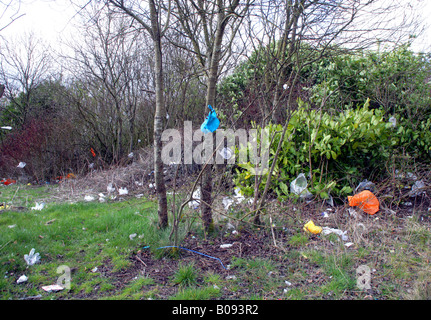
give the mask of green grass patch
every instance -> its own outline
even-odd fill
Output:
[[[40,294],[48,298],[40,287],[56,283],[60,275],[57,271],[58,266],[65,265],[71,269],[71,288],[55,294],[56,296],[81,294],[90,295],[96,292],[101,295],[108,295],[115,289],[107,276],[102,277],[94,268],[108,267],[110,272],[116,272],[129,268],[131,263],[129,258],[133,251],[139,250],[144,244],[153,247],[167,244],[169,232],[157,230],[157,220],[156,203],[147,200],[133,199],[129,201],[105,203],[90,202],[71,204],[62,204],[48,203],[42,211],[26,210],[3,210],[0,214],[0,283],[1,299],[13,299]],[[27,194],[39,194],[36,190],[25,188],[18,190],[10,188],[8,195],[15,193],[15,199],[28,199]],[[30,266],[26,264],[24,257],[33,247],[40,255],[40,263]],[[17,285],[16,279],[25,274],[29,281]],[[0,190],[4,196],[6,187]]]

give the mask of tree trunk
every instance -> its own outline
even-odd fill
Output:
[[[161,137],[163,129],[164,109],[165,109],[164,100],[162,53],[161,42],[161,35],[158,20],[158,16],[154,0],[149,1],[150,8],[152,35],[155,54],[155,79],[156,103],[154,123],[154,166],[156,191],[158,200],[158,224],[160,228],[166,228],[168,225],[168,217],[166,191],[163,170],[163,164],[161,155],[162,147],[162,142]]]
[[[217,15],[217,28],[214,40],[214,43],[211,54],[211,58],[209,61],[209,66],[207,82],[207,87],[206,104],[208,105],[215,106],[216,92],[216,86],[218,78],[219,68],[219,64],[221,56],[222,42],[225,28],[228,20],[225,16],[225,11],[223,7],[223,1],[218,1],[219,11]],[[201,211],[204,227],[207,232],[212,230],[214,226],[213,222],[211,205],[212,203],[212,165],[209,164],[205,167],[202,175],[201,190],[201,195],[203,203],[201,203]],[[212,139],[212,142],[214,141],[214,133],[208,133],[206,139]],[[211,156],[213,152],[209,155],[205,155],[206,160]],[[215,143],[212,143],[213,148]]]

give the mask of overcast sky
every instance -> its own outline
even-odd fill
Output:
[[[70,33],[73,33],[73,25],[77,21],[73,18],[77,10],[76,6],[72,5],[70,0],[21,0],[19,9],[16,4],[20,2],[16,0],[0,0],[0,29],[9,23],[13,17],[17,17],[22,14],[25,14],[15,21],[2,31],[0,33],[3,37],[10,38],[26,32],[32,31],[37,35],[45,39],[55,47],[61,37],[68,38]],[[428,28],[424,35],[417,39],[413,46],[414,50],[421,51],[431,52],[431,28]],[[431,0],[425,0],[425,6],[422,14],[425,20],[430,20],[431,12]],[[4,11],[5,6],[8,2],[14,4],[6,11]]]

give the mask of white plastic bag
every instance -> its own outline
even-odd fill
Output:
[[[426,192],[423,190],[427,187],[423,181],[424,180],[417,180],[413,186],[412,187],[411,191],[409,192],[409,196],[412,197],[418,196]]]
[[[348,241],[348,236],[346,235],[347,231],[343,231],[339,229],[336,229],[327,227],[323,227],[322,230],[322,234],[327,235],[333,233],[337,234],[343,241]]]
[[[201,202],[197,199],[201,199],[201,192],[200,188],[197,188],[193,193],[192,197],[198,200],[193,200],[188,203],[189,207],[193,209],[197,209],[199,207],[200,203]]]
[[[40,257],[39,253],[35,253],[35,249],[33,248],[32,248],[27,256],[27,254],[24,255],[24,259],[29,266],[33,265],[39,262],[40,261]]]
[[[290,185],[290,189],[291,193],[298,195],[302,198],[308,198],[312,197],[312,194],[308,191],[307,187],[308,183],[306,177],[303,173],[302,173],[298,175],[296,179],[292,181]]]
[[[40,203],[40,204],[36,202],[34,207],[31,207],[31,210],[35,210],[40,211],[43,209],[45,204],[44,203]]]

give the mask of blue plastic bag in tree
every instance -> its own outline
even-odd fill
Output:
[[[220,123],[219,119],[218,119],[215,111],[210,104],[208,107],[210,110],[210,111],[204,122],[202,123],[201,127],[201,131],[206,134],[206,133],[215,132],[218,127]]]

